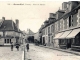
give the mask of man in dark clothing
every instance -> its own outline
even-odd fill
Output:
[[[17,51],[19,51],[19,46],[20,46],[17,42],[16,45]]]
[[[28,53],[29,50],[29,44],[26,45],[27,51]]]

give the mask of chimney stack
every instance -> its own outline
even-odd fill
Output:
[[[68,2],[63,2],[62,5],[62,10],[66,10],[67,8]]]
[[[19,20],[18,19],[14,20],[16,21],[16,25],[18,29],[19,32]]]
[[[56,14],[52,13],[49,13],[49,18],[56,18]]]
[[[2,21],[6,20],[5,19],[5,17],[2,17]]]

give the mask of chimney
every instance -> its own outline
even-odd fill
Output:
[[[63,2],[62,5],[62,10],[66,10],[67,8],[67,6],[68,2]]]
[[[2,17],[2,21],[6,20],[5,19],[5,17]]]
[[[50,13],[49,16],[49,18],[56,18],[56,14],[52,13]]]
[[[16,25],[18,29],[19,32],[19,20],[18,19],[14,20],[16,21]]]
[[[56,19],[58,19],[65,13],[64,10],[58,10],[56,13]]]

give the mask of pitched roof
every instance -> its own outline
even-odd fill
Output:
[[[0,28],[0,30],[14,30],[12,26],[12,20],[4,20]]]
[[[29,29],[28,28],[27,34],[32,35],[35,33]]]
[[[17,28],[15,23],[11,20],[4,20],[0,28],[0,30],[4,30],[5,32],[5,30],[10,31],[15,30],[13,31],[18,31],[18,28]]]
[[[78,5],[70,11],[68,10],[66,11],[68,12],[66,12],[58,19],[56,21],[60,20],[61,18],[65,18],[64,19],[68,17],[72,14],[74,14],[78,12],[74,10],[80,9],[80,4]]]

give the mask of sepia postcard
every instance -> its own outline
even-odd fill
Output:
[[[80,60],[80,1],[0,1],[0,60]]]

